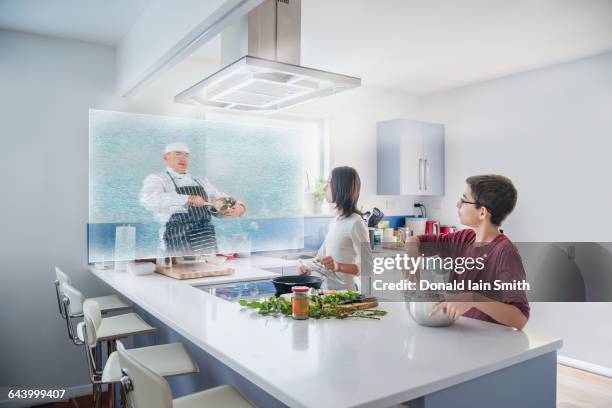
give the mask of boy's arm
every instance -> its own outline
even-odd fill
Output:
[[[521,330],[526,324],[528,319],[519,308],[511,304],[491,300],[480,295],[471,293],[467,293],[456,296],[474,299],[473,301],[451,301],[441,302],[433,308],[431,315],[434,315],[438,310],[442,309],[451,319],[456,320],[470,309],[475,308],[486,314],[501,324]]]
[[[456,240],[460,239],[458,232],[442,235],[426,234],[409,237],[406,242],[404,248],[407,255],[411,258],[417,258],[422,254],[427,257],[438,255],[442,257],[447,257],[451,255],[452,249],[452,245]],[[418,271],[416,271],[417,277],[418,279]]]
[[[448,243],[450,240],[449,234],[444,236],[429,234],[425,234],[421,235],[409,237],[406,242],[404,248],[408,257],[416,259],[420,257],[422,253],[425,256],[431,256],[438,255],[443,256],[444,249],[448,249],[448,245],[440,245],[440,243]],[[408,278],[416,278],[416,282],[420,280],[420,271],[418,270],[413,271],[409,270],[405,270],[405,276]]]
[[[473,307],[474,307],[481,311],[500,323],[520,330],[526,325],[528,319],[519,308],[513,305],[497,301],[492,301],[488,300],[479,302],[477,301],[473,303]]]
[[[438,255],[441,257],[451,257],[456,243],[457,244],[463,239],[462,234],[466,231],[459,231],[457,232],[442,235],[430,234],[424,234],[413,237],[410,238],[405,248],[410,256],[412,252],[416,256],[423,254],[423,255],[428,257]]]
[[[456,320],[473,307],[484,313],[493,319],[500,323],[520,330],[525,326],[529,318],[530,308],[525,290],[503,290],[501,293],[501,301],[493,300],[483,295],[474,293],[465,293],[451,296],[451,302],[442,302],[433,309],[436,311],[444,307],[448,316]],[[504,254],[496,266],[497,270],[497,277],[502,283],[506,283],[526,280],[526,276],[519,253],[513,249],[508,249]]]

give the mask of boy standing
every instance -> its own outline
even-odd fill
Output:
[[[460,223],[470,228],[441,236],[426,234],[411,238],[408,245],[412,256],[422,253],[426,256],[438,255],[451,258],[464,257],[479,258],[484,259],[484,267],[480,269],[471,269],[460,274],[454,271],[450,271],[449,282],[457,282],[470,280],[474,282],[489,282],[492,287],[496,280],[505,282],[525,281],[525,273],[518,250],[500,228],[502,222],[514,209],[517,199],[517,192],[510,179],[499,175],[480,175],[467,178],[463,195],[457,203],[458,214]],[[528,321],[530,309],[525,292],[521,290],[502,291],[501,296],[495,300],[483,292],[474,292],[455,295],[437,305],[432,314],[441,309],[451,318],[457,320],[461,315],[469,317],[501,324],[519,329],[523,328]]]

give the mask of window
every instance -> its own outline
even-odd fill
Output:
[[[182,204],[173,204],[157,192],[159,182],[163,186],[166,167],[162,153],[166,144],[172,142],[185,142],[190,148],[189,172],[195,176],[208,178],[220,192],[246,202],[248,210],[244,218],[217,218],[213,220],[219,252],[244,252],[302,248],[304,244],[304,194],[307,178],[314,186],[315,180],[325,176],[326,153],[323,121],[307,119],[301,120],[207,114],[206,120],[91,110],[90,115],[89,230],[89,261],[94,262],[104,259],[124,260],[156,257],[164,253],[165,229],[169,221],[168,216],[185,210]],[[152,181],[157,188],[149,188]]]
[[[292,128],[299,129],[304,135],[305,144],[303,153],[304,173],[303,184],[307,189],[309,184],[312,192],[316,181],[321,178],[325,179],[330,170],[329,165],[329,142],[327,132],[327,124],[324,119],[293,116],[291,115],[270,117],[261,115],[236,114],[211,112],[204,112],[202,118],[215,121],[275,127]]]

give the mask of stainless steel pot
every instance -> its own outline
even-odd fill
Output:
[[[407,307],[411,316],[415,322],[422,326],[435,327],[443,327],[452,325],[455,320],[450,319],[443,310],[439,310],[432,316],[430,315],[432,310],[438,302],[422,301],[411,301],[407,303]]]
[[[410,292],[405,293],[406,305],[412,318],[417,324],[430,327],[443,327],[452,325],[455,320],[450,319],[443,310],[438,310],[432,317],[431,313],[433,309],[439,302],[444,300],[443,294],[436,292]]]

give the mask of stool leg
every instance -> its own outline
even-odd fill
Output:
[[[94,387],[93,394],[93,406],[94,408],[98,408],[100,405],[102,395],[101,394],[101,389],[99,385],[97,384],[93,384],[93,389]]]
[[[115,408],[115,384],[111,384],[113,383],[107,385],[108,391],[109,404],[109,408]],[[114,346],[113,341],[108,341],[107,344],[107,361],[113,351]]]
[[[97,408],[99,403],[100,396],[98,392],[99,387],[94,383],[92,383],[92,401],[93,407]],[[97,352],[98,350],[98,345],[94,346],[96,347],[91,348],[91,353],[92,359],[96,367],[97,367],[98,363],[98,359],[99,353]]]
[[[119,387],[120,393],[120,407],[122,408],[126,408],[127,406],[127,399],[124,391],[122,386]]]

